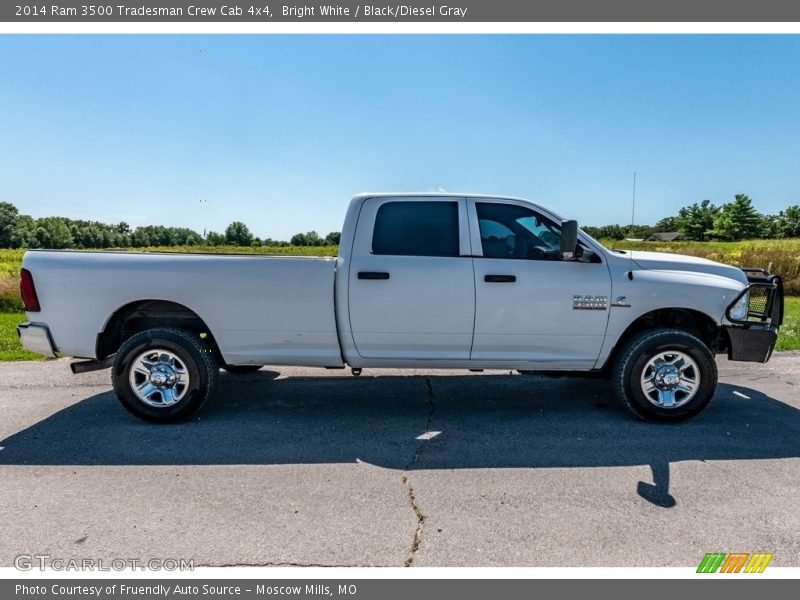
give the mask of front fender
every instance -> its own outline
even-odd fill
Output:
[[[618,341],[631,324],[654,310],[679,309],[701,313],[718,325],[724,325],[726,309],[745,287],[743,283],[718,275],[686,272],[666,271],[636,270],[630,279],[626,273],[614,278],[612,285],[612,296],[609,309],[610,313],[606,337],[595,367],[600,368],[605,364]]]

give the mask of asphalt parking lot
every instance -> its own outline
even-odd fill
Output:
[[[158,426],[140,422],[123,410],[110,390],[108,371],[72,376],[65,361],[0,364],[0,566],[12,566],[15,555],[42,553],[64,558],[187,558],[199,565],[470,566],[696,566],[707,551],[774,552],[773,566],[800,566],[800,353],[783,353],[764,366],[720,360],[721,384],[708,410],[690,423],[668,426],[637,422],[616,402],[606,381],[588,379],[546,379],[501,373],[366,370],[358,379],[343,371],[266,367],[253,376],[221,375],[218,392],[197,419],[177,425]]]

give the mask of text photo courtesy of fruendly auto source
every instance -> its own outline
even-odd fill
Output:
[[[795,509],[800,475],[800,124],[800,38],[777,35],[29,35],[0,37],[0,484],[0,565],[21,571],[95,569],[186,572],[206,566],[461,567],[683,567],[708,577],[800,566],[800,517]]]

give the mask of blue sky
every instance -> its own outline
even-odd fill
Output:
[[[114,222],[184,226],[220,231],[232,220],[243,220],[257,236],[283,238],[314,228],[322,234],[340,229],[349,196],[364,191],[459,191],[515,195],[532,198],[586,224],[625,223],[630,219],[632,172],[637,171],[637,222],[652,223],[689,203],[706,199],[722,204],[738,193],[749,193],[759,210],[770,213],[800,201],[800,36],[613,36],[573,35],[333,36],[307,35],[175,36],[0,36],[0,198],[35,216],[57,215]]]

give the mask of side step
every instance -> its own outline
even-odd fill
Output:
[[[70,363],[70,368],[74,374],[78,374],[93,371],[109,368],[112,366],[114,359],[114,354],[100,361],[94,360],[79,361]]]

